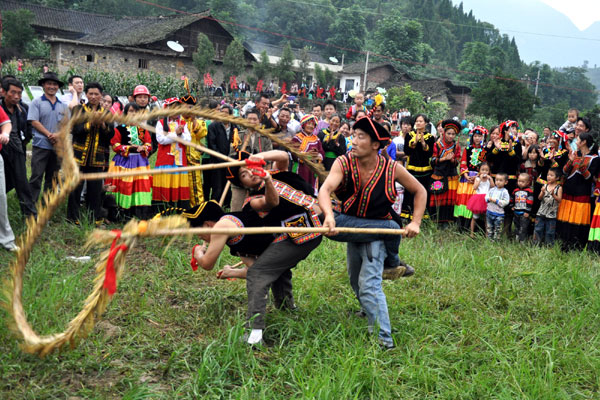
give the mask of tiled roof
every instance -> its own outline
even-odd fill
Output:
[[[345,65],[341,73],[350,74],[357,74],[355,75],[363,74],[365,69],[365,62],[356,62],[349,64]],[[368,67],[368,71],[385,66],[389,66],[396,70],[396,69],[391,63],[387,62],[381,62],[377,63],[369,63]]]
[[[252,51],[251,52],[255,54],[259,54],[266,50],[267,55],[277,57],[281,57],[283,53],[283,46],[273,45],[265,43],[254,41],[245,41],[244,43],[246,48]],[[316,52],[308,50],[309,61],[326,64],[330,64],[332,63]],[[300,59],[301,51],[303,49],[291,48],[295,59]]]
[[[20,9],[27,9],[33,12],[35,16],[33,24],[41,27],[58,29],[69,32],[75,32],[85,34],[96,32],[115,22],[115,18],[110,16],[48,7],[21,1],[7,0],[0,0],[0,10],[5,11],[14,11]]]

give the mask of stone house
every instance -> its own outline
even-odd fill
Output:
[[[197,49],[197,33],[205,33],[214,45],[215,49],[214,63],[216,72],[213,78],[215,82],[224,78],[220,67],[227,47],[233,39],[232,35],[218,22],[213,19],[208,12],[190,15],[185,15],[150,17],[116,17],[48,7],[11,0],[0,0],[0,8],[4,11],[25,8],[33,12],[36,17],[32,25],[39,37],[51,46],[51,60],[60,74],[72,68],[80,70],[95,69],[109,71],[132,73],[151,71],[178,77],[184,74],[191,77],[197,77],[197,70],[192,63],[192,55]],[[167,41],[176,41],[183,46],[184,51],[178,54],[167,46]],[[255,60],[251,53],[246,48],[245,57],[248,64]]]

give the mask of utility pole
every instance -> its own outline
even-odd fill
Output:
[[[540,77],[540,69],[538,69],[537,77],[536,80],[536,84],[534,94],[534,96],[538,97],[537,96],[539,83]]]
[[[366,92],[367,84],[368,67],[369,57],[370,52],[368,50],[366,58],[364,75],[363,86],[363,92]]]

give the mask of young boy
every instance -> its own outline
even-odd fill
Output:
[[[487,203],[487,212],[486,216],[487,222],[487,237],[493,240],[496,240],[500,238],[501,233],[504,222],[504,208],[509,204],[510,196],[505,186],[508,180],[508,174],[501,172],[496,174],[495,187],[492,187],[486,195],[485,199]]]
[[[579,116],[579,112],[577,109],[573,108],[568,110],[568,114],[567,119],[559,129],[559,130],[568,134],[572,134],[573,133],[575,129],[575,125]]]
[[[354,100],[355,104],[351,106],[346,115],[346,119],[351,120],[358,120],[357,115],[358,111],[364,111],[366,114],[366,108],[363,104],[364,100],[364,95],[361,93],[357,93],[355,96]]]
[[[516,241],[523,242],[526,240],[530,222],[530,214],[532,209],[534,196],[530,184],[530,179],[529,174],[523,172],[518,175],[517,185],[518,187],[514,189],[511,198],[512,210],[514,213],[514,220],[516,237]]]
[[[541,203],[537,213],[533,242],[537,244],[544,242],[549,245],[553,245],[555,237],[556,225],[556,218],[559,205],[562,199],[562,188],[558,180],[561,178],[561,168],[550,168],[547,174],[547,182],[542,188],[538,197]]]

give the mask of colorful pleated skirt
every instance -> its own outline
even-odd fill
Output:
[[[591,211],[590,196],[575,196],[564,194],[558,210],[556,231],[557,235],[563,243],[563,247],[568,248],[583,248],[587,243],[589,234],[591,218]]]
[[[473,188],[473,184],[467,180],[467,176],[469,177],[473,177],[477,176],[477,171],[468,171],[467,174],[461,176],[459,182],[457,190],[457,195],[456,204],[454,208],[454,218],[460,218],[471,219],[473,214],[467,207],[468,202],[475,192]]]
[[[113,192],[117,205],[123,209],[127,209],[138,206],[147,206],[151,205],[152,199],[152,177],[149,175],[137,175],[139,176],[120,177],[107,179],[104,184],[114,186]],[[148,159],[140,154],[135,153],[125,157],[119,154],[115,155],[109,167],[109,172],[139,171],[150,170]]]
[[[152,200],[156,202],[169,202],[190,201],[190,194],[188,172],[176,172],[174,173],[158,174],[153,176],[152,196]],[[156,169],[165,169],[179,167],[175,164],[171,165],[155,166]]]
[[[588,237],[588,250],[592,250],[600,253],[600,197],[596,198],[595,206],[591,222],[590,229]]]
[[[454,220],[454,208],[456,204],[457,196],[458,180],[458,176],[447,177],[448,183],[448,190],[441,194],[437,194],[431,193],[429,200],[429,215],[432,220],[438,222],[449,222]],[[432,182],[434,181],[434,177],[432,176]]]

